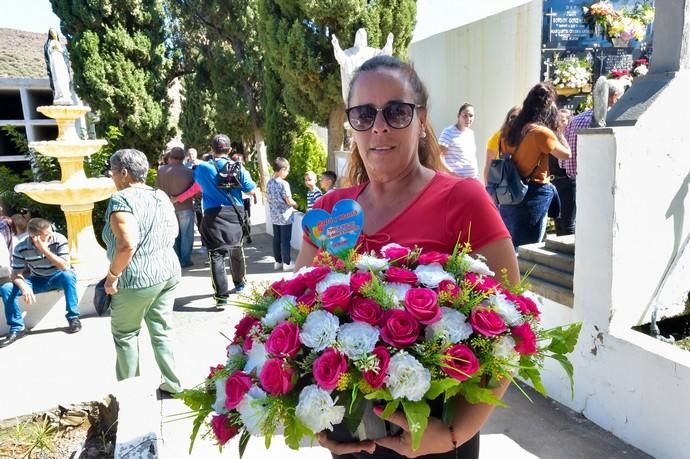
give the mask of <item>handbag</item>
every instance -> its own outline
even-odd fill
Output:
[[[531,172],[527,177],[523,178],[520,174],[514,161],[514,153],[502,153],[500,145],[503,141],[499,141],[499,153],[498,158],[491,161],[487,182],[486,189],[496,205],[516,205],[521,203],[527,194],[528,184],[537,168],[538,168],[542,160],[538,160]],[[522,141],[530,131],[528,131],[521,139],[514,151],[517,152]]]

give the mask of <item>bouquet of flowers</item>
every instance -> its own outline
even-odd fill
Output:
[[[583,7],[585,20],[593,30],[597,24],[605,30],[609,26],[611,19],[616,13],[611,3],[606,0],[601,0],[587,7]]]
[[[620,80],[624,87],[626,88],[632,85],[633,80],[633,76],[629,70],[619,69],[613,69],[606,78]]]
[[[638,59],[633,63],[632,73],[635,77],[642,76],[646,75],[650,69],[648,69],[649,63],[648,58],[642,57]]]
[[[579,59],[575,56],[570,56],[565,58],[556,60],[551,78],[553,84],[557,88],[582,90],[585,86],[590,85],[592,76],[591,64],[585,59]]]
[[[482,259],[470,256],[470,246],[458,247],[450,254],[388,244],[378,253],[339,252],[340,258],[321,250],[312,265],[249,295],[240,305],[248,311],[237,325],[227,348],[227,359],[214,368],[197,388],[185,391],[179,396],[196,413],[190,451],[198,431],[210,416],[210,431],[221,447],[238,434],[241,457],[250,436],[263,436],[268,448],[272,436],[282,431],[287,445],[298,449],[300,440],[343,423],[354,433],[363,416],[367,400],[382,404],[384,418],[401,408],[411,428],[413,449],[418,447],[430,415],[429,402],[439,398],[450,421],[457,396],[474,403],[503,404],[491,391],[503,377],[512,380],[515,375],[530,381],[539,392],[544,393],[539,374],[546,356],[558,360],[572,381],[573,368],[566,356],[575,347],[581,323],[545,330],[540,325],[538,307],[524,290],[523,284],[509,286],[496,280]]]
[[[613,39],[620,39],[626,41],[633,39],[640,41],[644,39],[646,35],[646,25],[637,18],[625,13],[621,13],[612,18],[608,31],[609,37]]]

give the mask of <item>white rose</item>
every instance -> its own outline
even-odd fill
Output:
[[[261,321],[264,326],[271,328],[284,321],[290,316],[290,312],[296,303],[296,297],[290,295],[286,295],[274,301],[268,308],[266,314]]]
[[[485,275],[494,276],[495,273],[489,269],[489,268],[485,263],[470,256],[465,254],[462,261],[466,267],[466,271],[473,272],[478,274]]]
[[[514,303],[510,301],[503,294],[499,293],[486,298],[489,304],[495,307],[496,311],[504,320],[511,327],[521,324],[524,320],[521,314]]]
[[[346,409],[342,406],[336,406],[334,401],[328,392],[320,388],[316,385],[308,385],[300,392],[298,404],[295,413],[298,419],[315,434],[326,429],[332,430],[333,426],[342,422],[344,415]]]
[[[360,256],[356,265],[357,269],[368,272],[371,271],[379,271],[385,269],[389,266],[388,259],[384,258],[379,258],[369,255],[364,254]]]
[[[324,310],[317,310],[312,312],[308,315],[300,333],[301,342],[306,346],[318,352],[323,350],[335,341],[339,325],[338,318],[329,312]]]
[[[411,401],[417,401],[421,400],[430,387],[431,376],[429,370],[423,367],[423,365],[412,356],[404,351],[400,351],[391,358],[386,376],[384,381],[393,398],[406,398]]]
[[[335,285],[350,285],[350,273],[344,274],[339,273],[335,272],[329,272],[321,281],[316,284],[316,291],[320,294],[324,292],[328,287]]]
[[[225,414],[229,412],[225,406],[226,395],[225,385],[228,377],[220,378],[215,380],[216,399],[212,407],[215,412],[219,414]]]
[[[402,303],[404,302],[404,299],[407,292],[411,287],[407,284],[399,283],[385,283],[384,287],[387,293],[392,297],[396,304],[395,307],[397,309],[403,309]]]
[[[419,265],[414,271],[420,283],[430,288],[437,288],[439,284],[442,280],[449,280],[455,282],[454,276],[443,269],[443,267],[438,263],[433,263],[426,265]]]
[[[263,366],[267,359],[268,358],[264,343],[254,340],[253,344],[251,348],[247,353],[247,361],[243,370],[246,374],[251,374],[252,371],[256,370],[256,375],[260,374]]]
[[[356,360],[366,356],[372,352],[379,338],[379,330],[371,325],[363,322],[355,322],[342,325],[338,331],[338,339],[339,347],[351,360]]]
[[[425,333],[426,340],[430,341],[434,339],[440,338],[450,343],[455,344],[465,340],[471,336],[473,332],[471,325],[467,323],[467,319],[465,315],[455,309],[445,307],[441,308],[442,314],[441,319],[433,324],[427,326]]]
[[[245,395],[236,408],[240,416],[241,420],[250,434],[256,436],[263,436],[262,428],[264,424],[265,418],[267,412],[266,407],[266,402],[267,394],[261,389],[257,385],[253,385]]]

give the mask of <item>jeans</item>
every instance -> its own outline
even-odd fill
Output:
[[[545,233],[547,213],[552,199],[554,195],[555,189],[550,183],[544,184],[530,183],[525,198],[520,204],[514,205],[501,205],[499,209],[500,214],[512,238],[515,249],[521,245],[540,242],[543,238]]]
[[[273,224],[273,254],[276,263],[290,264],[291,260],[291,243],[290,245],[292,229],[292,224],[280,225]]]
[[[553,183],[556,188],[561,200],[561,213],[559,218],[555,219],[556,229],[557,236],[574,234],[575,230],[576,210],[576,182],[575,178],[564,177],[554,179]]]
[[[243,286],[245,282],[246,271],[243,248],[241,245],[234,247],[217,249],[208,251],[214,296],[215,300],[221,300],[227,298],[229,294],[228,284],[225,265],[225,257],[229,255],[231,274],[235,287]]]
[[[191,259],[191,255],[194,237],[194,220],[195,216],[193,208],[188,210],[176,211],[176,215],[179,228],[179,232],[174,245],[174,249],[183,268],[192,264]]]
[[[139,360],[139,345],[138,340],[142,322],[145,322],[148,329],[155,358],[165,383],[175,392],[182,390],[180,382],[175,370],[174,354],[171,345],[170,333],[172,328],[172,313],[175,296],[175,288],[180,280],[176,276],[166,281],[146,288],[122,288],[112,297],[111,310],[111,330],[116,350],[116,376],[118,381],[140,375]]]
[[[53,290],[63,290],[65,295],[66,307],[66,318],[69,320],[79,317],[77,288],[76,283],[76,276],[73,270],[57,271],[49,277],[44,277],[31,275],[25,277],[25,281],[35,294]],[[19,331],[24,329],[24,324],[17,297],[22,295],[21,290],[13,282],[8,282],[0,286],[0,295],[4,303],[4,307],[6,319],[11,332]]]

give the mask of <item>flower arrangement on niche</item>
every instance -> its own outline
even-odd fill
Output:
[[[655,9],[651,2],[645,1],[637,4],[631,9],[625,9],[615,10],[610,2],[606,0],[602,0],[584,8],[584,17],[586,21],[597,35],[607,35],[615,46],[627,46],[628,42],[633,39],[640,41],[645,39],[647,26],[653,22],[655,13]]]
[[[560,90],[566,90],[566,92],[587,92],[591,90],[592,70],[592,65],[587,59],[580,59],[575,56],[570,56],[560,59],[556,59],[554,63],[554,67],[551,75],[546,75],[547,79],[550,78],[559,93],[564,93]]]

